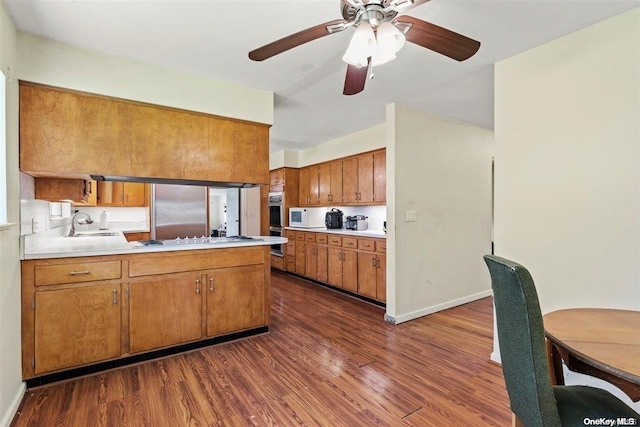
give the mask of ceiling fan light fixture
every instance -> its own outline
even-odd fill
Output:
[[[391,61],[396,58],[396,54],[403,46],[405,42],[405,35],[392,24],[389,22],[384,22],[376,29],[377,48],[376,53],[372,57],[372,65],[380,65]]]
[[[374,55],[377,51],[377,47],[376,36],[371,25],[367,22],[361,22],[358,26],[343,57],[343,61],[347,63],[358,67],[367,66],[368,64],[368,58]]]

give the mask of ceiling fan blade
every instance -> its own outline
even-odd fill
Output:
[[[364,90],[365,85],[369,68],[369,64],[366,66],[358,68],[357,66],[349,64],[347,69],[343,93],[345,95],[353,95],[358,93]],[[369,62],[370,64],[370,57]]]
[[[411,24],[411,27],[406,34],[406,40],[449,57],[458,61],[462,61],[467,59],[474,55],[478,50],[480,46],[480,42],[436,25],[410,16],[401,16],[396,19],[396,23],[407,24]]]
[[[348,23],[344,20],[335,20],[320,24],[306,29],[273,42],[249,52],[249,58],[255,61],[262,61],[278,54],[308,42],[345,29]],[[331,27],[330,31],[327,27]]]

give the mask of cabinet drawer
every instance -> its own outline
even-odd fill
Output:
[[[330,235],[328,238],[328,244],[332,246],[342,246],[342,237],[340,236]]]
[[[294,240],[296,239],[296,231],[294,230],[285,230],[285,237],[289,239]]]
[[[305,241],[306,233],[304,232],[297,231],[296,234],[296,240],[299,241]]]
[[[121,261],[105,261],[103,262],[81,262],[69,264],[36,266],[34,270],[35,286],[39,286],[94,281],[114,279],[121,279]]]
[[[375,242],[374,240],[364,239],[358,239],[358,249],[360,250],[371,251],[375,251]]]
[[[320,244],[327,244],[328,240],[328,236],[325,234],[317,234],[316,237],[316,242]]]
[[[356,249],[358,246],[358,239],[354,237],[343,237],[342,240],[342,245],[343,247]]]
[[[377,240],[376,243],[376,252],[382,253],[386,253],[386,240]]]
[[[306,233],[305,237],[305,241],[309,243],[315,243],[316,241],[316,233]]]

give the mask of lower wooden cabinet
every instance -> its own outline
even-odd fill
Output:
[[[267,326],[270,320],[270,245],[260,246],[142,254],[32,260],[22,261],[22,338],[23,378],[27,379],[62,370],[236,332]]]
[[[357,292],[357,253],[355,250],[330,247],[328,249],[328,265],[329,269],[328,276],[328,283],[352,292]]]
[[[129,287],[129,320],[130,354],[148,350],[165,347],[202,338],[202,274],[198,272],[194,273],[166,274],[146,277],[142,280],[131,283]]]
[[[358,293],[382,301],[386,301],[386,255],[380,254],[365,252],[358,252]]]
[[[254,328],[265,324],[265,306],[264,302],[265,290],[265,274],[263,266],[259,265],[223,268],[207,273],[205,285],[206,299],[206,332],[208,337]]]
[[[68,289],[51,290],[35,293],[34,302],[36,313],[33,334],[35,353],[33,357],[34,372],[37,374],[105,360],[119,356],[121,349],[121,284],[117,282],[112,284],[94,284],[90,282],[84,286]]]
[[[302,241],[295,241],[295,273],[301,275],[306,276],[306,243]]]
[[[312,232],[299,232],[295,235],[295,269],[288,270],[297,274],[377,300],[386,301],[386,243],[385,239],[361,238],[350,236],[341,236],[333,234]]]

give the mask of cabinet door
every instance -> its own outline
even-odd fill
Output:
[[[320,204],[325,205],[331,203],[331,163],[323,163],[318,166],[319,178],[318,177],[319,196],[319,200]]]
[[[316,245],[317,270],[317,280],[324,283],[328,283],[328,247],[325,245]]]
[[[357,251],[347,249],[343,249],[343,288],[353,292],[357,292],[358,284],[358,262]]]
[[[305,276],[315,280],[317,277],[317,244],[305,243]]]
[[[36,199],[42,199],[56,202],[62,200],[73,200],[73,206],[96,206],[95,181],[91,181],[79,179],[38,178],[34,178],[34,190]]]
[[[121,347],[120,338],[121,334],[120,283],[115,284],[93,285],[78,288],[39,292],[35,293],[35,373],[41,373],[94,362],[120,356]]]
[[[285,175],[284,168],[281,168],[270,171],[270,182],[269,191],[274,192],[279,192],[284,190],[285,179]]]
[[[296,249],[295,253],[296,265],[296,273],[300,275],[306,275],[306,268],[305,270],[306,262],[306,244],[301,241],[296,241]]]
[[[100,181],[98,184],[98,195],[97,197],[99,206],[130,207],[144,207],[149,205],[148,201],[147,192],[148,185],[143,183],[123,182],[116,182]]]
[[[308,206],[310,202],[309,190],[310,182],[310,173],[309,168],[303,168],[299,170],[299,206]]]
[[[279,168],[281,169],[277,169],[270,171],[270,185],[273,186],[282,186],[284,183],[284,168]]]
[[[123,195],[122,206],[133,207],[143,207],[148,206],[148,202],[147,193],[148,185],[143,183],[137,183],[127,182],[123,184]]]
[[[374,153],[374,188],[373,201],[382,203],[386,202],[386,151],[383,151],[378,152]]]
[[[343,203],[343,160],[335,160],[330,163],[330,201],[335,204],[336,203]]]
[[[330,246],[332,247],[328,247],[327,253],[328,263],[328,283],[333,286],[342,287],[343,279],[343,270],[342,249],[339,247],[334,247]]]
[[[178,273],[159,276],[151,276],[144,280],[131,283],[130,288],[129,316],[130,320],[130,352],[132,353],[196,340],[202,337],[202,304],[203,276],[198,273]],[[148,309],[153,306],[153,310]]]
[[[376,295],[376,299],[382,301],[386,301],[386,255],[382,254],[375,255],[378,260],[376,273],[377,277],[376,286],[377,284]]]
[[[358,200],[358,160],[357,156],[352,158],[343,159],[343,198],[345,203],[356,203]]]
[[[374,184],[374,154],[366,154],[358,157],[358,203],[369,203],[373,202]]]
[[[309,166],[309,205],[316,206],[320,204],[319,199],[319,168],[318,164],[313,166]]]
[[[374,253],[360,252],[358,254],[358,283],[357,292],[362,295],[373,298],[377,298],[377,287],[376,283],[377,277],[377,260]]]
[[[260,326],[265,324],[265,288],[264,265],[255,265],[217,269],[207,274],[206,290],[207,294],[206,313],[207,336],[210,337]]]

